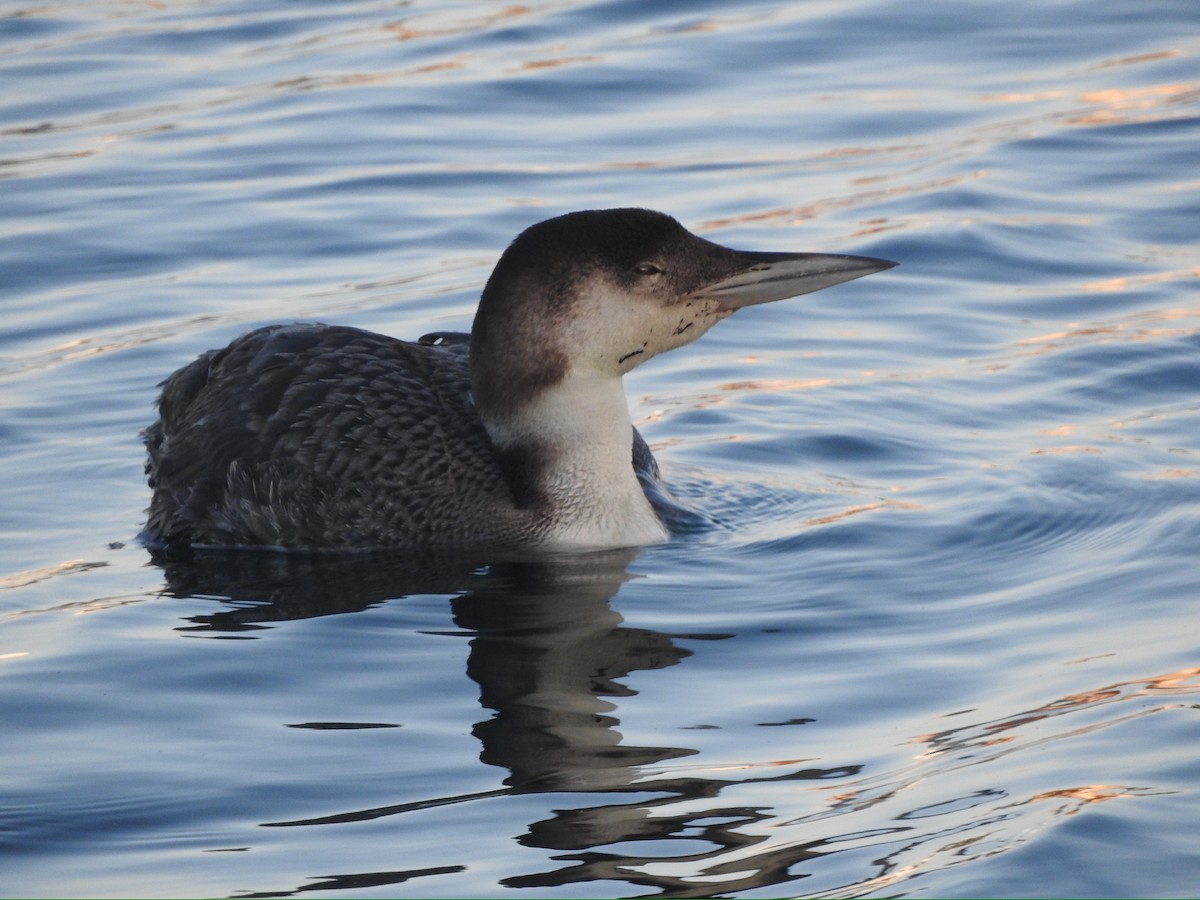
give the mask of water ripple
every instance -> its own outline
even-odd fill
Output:
[[[4,665],[5,889],[16,894],[568,893],[579,896],[1187,895],[1195,886],[1196,549],[1200,546],[1200,319],[1195,252],[1200,40],[1189,0],[996,4],[544,2],[506,5],[360,0],[335,4],[123,3],[10,3],[0,15],[0,304],[0,487]],[[255,325],[315,317],[404,336],[465,328],[494,258],[519,230],[558,211],[630,204],[663,208],[719,243],[764,249],[870,253],[902,263],[884,276],[740,313],[692,347],[655,360],[627,380],[633,417],[654,446],[687,526],[675,541],[637,553],[531,560],[213,557],[151,561],[133,541],[147,499],[137,432],[151,418],[155,384],[185,361]]]

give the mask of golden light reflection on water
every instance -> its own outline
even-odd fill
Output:
[[[1106,800],[1124,798],[1132,798],[1142,795],[1114,785],[1100,784],[1053,790],[1040,793],[1029,798],[1028,802],[1034,802],[1059,799],[1078,801],[1063,809],[1063,814],[1070,815],[1077,813],[1086,805]]]
[[[1008,742],[1017,739],[1017,734],[1000,737],[1010,732],[1018,732],[1023,727],[1086,707],[1161,694],[1184,694],[1200,692],[1200,667],[1188,667],[1139,680],[1129,680],[1061,697],[1034,708],[1003,719],[916,736],[912,742],[929,745],[928,755],[960,751],[966,747]],[[1139,709],[1135,716],[1170,708],[1178,708],[1180,704]],[[1083,726],[1075,734],[1115,723],[1117,719]]]
[[[704,230],[767,222],[789,226],[813,219],[832,211],[863,204],[874,205],[889,197],[936,192],[952,188],[966,180],[986,178],[990,173],[984,168],[931,179],[913,179],[914,175],[933,166],[942,166],[948,158],[978,153],[992,145],[1030,139],[1064,127],[1095,127],[1159,121],[1183,114],[1181,107],[1194,105],[1200,97],[1200,82],[1172,82],[1127,88],[1077,89],[1056,88],[977,95],[980,104],[1042,104],[1045,109],[1031,116],[985,123],[951,140],[900,142],[879,146],[855,145],[833,148],[802,161],[791,161],[791,166],[819,167],[822,163],[873,155],[907,164],[904,169],[887,171],[881,164],[877,172],[851,180],[855,185],[886,184],[874,190],[815,200],[801,205],[782,206],[704,221],[699,227]],[[918,230],[933,224],[913,216],[889,219],[877,218],[855,236],[899,229]],[[1179,50],[1166,50],[1101,62],[1093,70],[1150,62],[1181,55]],[[924,94],[915,96],[872,97],[872,104],[883,106],[937,105],[932,98]],[[1197,274],[1195,269],[1180,273],[1167,273],[1163,278]],[[1098,290],[1124,289],[1114,280]],[[824,98],[847,102],[853,98]],[[1151,283],[1155,276],[1145,276],[1145,283]],[[1128,281],[1136,284],[1143,279],[1135,278]]]
[[[1153,84],[1127,88],[1076,89],[1048,88],[1031,91],[1010,91],[977,95],[977,100],[982,103],[1009,104],[1041,103],[1071,99],[1078,104],[1095,108],[1080,109],[1058,114],[1062,121],[1075,126],[1103,126],[1121,123],[1150,121],[1161,117],[1161,110],[1179,105],[1194,103],[1200,90],[1197,83],[1185,81]],[[1099,62],[1088,71],[1100,71],[1116,67],[1158,61],[1183,55],[1181,50],[1173,49]]]
[[[398,41],[410,41],[434,37],[444,37],[487,30],[498,23],[532,14],[534,10],[530,6],[510,5],[490,13],[478,14],[479,7],[468,7],[472,14],[440,24],[433,24],[440,17],[430,13],[420,17],[412,17],[385,24],[382,28]],[[432,24],[425,25],[419,24],[419,20],[429,20]]]
[[[932,367],[923,370],[901,371],[881,369],[862,369],[856,375],[838,378],[770,379],[748,379],[723,383],[718,387],[723,393],[757,392],[779,393],[881,381],[921,381],[962,377],[979,370],[991,373],[1007,372],[1017,360],[1053,354],[1088,344],[1121,341],[1148,341],[1200,335],[1200,307],[1136,311],[1123,320],[1091,324],[1070,323],[1050,331],[1016,339],[1012,343],[1013,351],[997,357],[966,357],[949,365]],[[1039,430],[1040,434],[1063,435],[1071,433],[1077,425],[1061,425]],[[721,395],[709,394],[696,401],[700,407],[724,403]],[[743,357],[739,362],[750,363],[758,361],[752,357]],[[797,353],[796,357],[816,355]]]
[[[1133,276],[1122,276],[1095,282],[1089,282],[1079,286],[1080,290],[1085,292],[1104,293],[1118,292],[1145,285],[1160,283],[1188,278],[1200,278],[1200,266],[1187,269],[1183,269]],[[1182,315],[1193,314],[1195,311],[1179,310],[1167,312],[1176,312]]]
[[[1200,475],[1200,469],[1194,469],[1178,468],[1176,469],[1169,469],[1158,472],[1147,473],[1143,477],[1149,480],[1163,480],[1195,477]]]
[[[1200,333],[1200,308],[1170,308],[1172,309],[1138,311],[1122,321],[1097,324],[1070,323],[1066,327],[1042,334],[1019,339],[1014,344],[1019,347],[1034,347],[1033,355],[1058,351],[1068,345],[1104,342],[1108,340],[1139,341],[1195,335]],[[1163,323],[1184,322],[1190,319],[1198,320],[1193,324],[1166,327]]]
[[[522,63],[517,67],[516,71],[528,71],[542,69],[556,68],[571,65],[603,62],[603,57],[592,55],[579,55],[577,56],[569,56],[531,60]]]
[[[920,504],[889,500],[874,502],[856,505],[834,513],[805,520],[802,524],[811,527],[831,524],[863,513],[886,509],[918,510],[925,508]]]
[[[108,562],[89,562],[82,560],[70,560],[51,566],[16,572],[6,576],[0,576],[0,590],[19,588],[34,584],[60,575],[77,573],[107,566]]]
[[[1190,104],[1197,99],[1197,87],[1190,82],[1121,90],[1111,89],[1084,93],[1080,98],[1083,102],[1099,104],[1100,108],[1093,111],[1068,117],[1066,121],[1071,125],[1103,126],[1155,121],[1162,117],[1157,112],[1163,107],[1176,104]]]
[[[995,377],[1010,373],[1022,378],[1021,363],[1099,343],[1163,341],[1200,334],[1200,308],[1170,308],[1138,311],[1120,320],[1094,323],[1073,322],[1054,329],[1012,341],[1009,351],[999,356],[961,359],[919,370],[862,369],[853,374],[838,377],[746,379],[719,384],[716,390],[669,400],[653,395],[643,395],[638,402],[654,411],[642,415],[640,422],[657,422],[669,417],[671,409],[699,410],[737,404],[739,395],[770,394],[774,395],[867,385],[884,381],[910,383],[969,380],[982,376]],[[1131,419],[1082,422],[1032,423],[1029,443],[1001,461],[981,460],[981,467],[1001,467],[1021,455],[1040,457],[1104,454],[1107,447],[1133,443],[1151,444],[1153,439],[1112,433],[1187,412],[1176,410],[1153,409]],[[1135,476],[1149,481],[1195,477],[1195,466],[1160,464]],[[746,436],[735,433],[709,434],[702,439],[664,439],[654,441],[659,448],[688,444],[746,440]],[[1188,457],[1196,450],[1171,446],[1163,451]],[[1040,438],[1073,438],[1069,443],[1047,446]],[[859,507],[833,514],[834,518],[867,510]],[[748,355],[738,361],[749,366],[760,359]]]
[[[809,379],[785,379],[745,380],[720,384],[719,390],[727,392],[758,391],[771,393],[796,391],[828,386],[834,383],[834,379],[826,378],[811,378]]]
[[[1197,694],[1200,690],[1200,668],[1189,667],[1142,680],[1124,681],[1061,697],[1012,716],[914,737],[912,743],[927,746],[907,767],[827,784],[797,785],[797,791],[825,796],[825,808],[778,823],[789,828],[825,821],[836,814],[879,806],[895,828],[837,838],[837,846],[849,849],[851,839],[867,842],[884,874],[854,882],[854,896],[905,880],[911,873],[929,869],[932,861],[947,855],[953,865],[1006,852],[1028,841],[1031,835],[1052,825],[1054,821],[1104,801],[1161,796],[1171,790],[1109,783],[1071,783],[1031,790],[1023,796],[998,787],[914,807],[905,801],[928,779],[945,775],[950,771],[986,765],[1004,756],[1057,740],[1082,736],[1152,714],[1188,708],[1188,702],[1161,703],[1128,711],[1120,708],[1107,718],[1088,717],[1082,724],[1073,720],[1073,713],[1152,696]],[[811,842],[813,850],[824,850],[832,841],[824,836]],[[843,892],[830,890],[803,894],[807,896],[845,896]],[[987,823],[983,831],[966,831],[969,825]],[[951,834],[967,834],[951,842],[944,839]],[[898,846],[888,838],[904,833]],[[764,854],[764,844],[754,848],[756,857]],[[956,718],[974,709],[945,714]],[[1064,723],[1056,730],[1049,730],[1055,721]],[[1040,816],[1033,811],[1040,806],[1045,810]],[[922,830],[921,821],[932,823]]]
[[[701,232],[767,222],[784,225],[792,225],[815,219],[835,211],[862,206],[873,206],[896,197],[913,194],[932,193],[951,188],[969,180],[988,177],[986,171],[978,170],[972,172],[842,194],[835,197],[826,197],[803,204],[759,210],[738,215],[705,220],[694,229]],[[918,217],[892,218],[877,217],[862,223],[849,235],[855,237],[901,229],[912,229],[927,221]],[[869,178],[852,179],[850,183],[862,185],[883,181],[887,176],[873,176]],[[870,152],[860,148],[843,148],[838,154]],[[920,147],[922,152],[928,148]]]

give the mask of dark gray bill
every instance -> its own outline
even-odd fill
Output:
[[[695,291],[692,296],[697,299],[716,299],[728,310],[780,300],[816,291],[893,267],[897,263],[875,258],[846,255],[806,253],[745,253],[749,266],[732,276]]]

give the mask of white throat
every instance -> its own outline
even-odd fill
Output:
[[[592,547],[637,546],[665,541],[669,535],[645,497],[631,464],[633,429],[620,377],[572,370],[554,386],[546,388],[505,421],[485,423],[493,442],[502,450],[515,446],[536,447],[544,466],[539,470],[537,488],[542,501],[544,543],[551,546]]]

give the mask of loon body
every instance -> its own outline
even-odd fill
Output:
[[[464,335],[430,335],[414,343],[347,327],[312,324],[274,325],[252,331],[177,371],[163,383],[158,420],[144,432],[148,453],[146,471],[153,493],[144,536],[155,547],[250,546],[303,550],[466,546],[618,547],[657,543],[668,535],[647,496],[657,479],[657,465],[630,421],[621,377],[656,354],[690,343],[736,309],[805,293],[888,268],[892,263],[865,257],[735,251],[699,238],[664,214],[638,209],[575,212],[531,226],[508,246],[484,288],[469,339]]]

